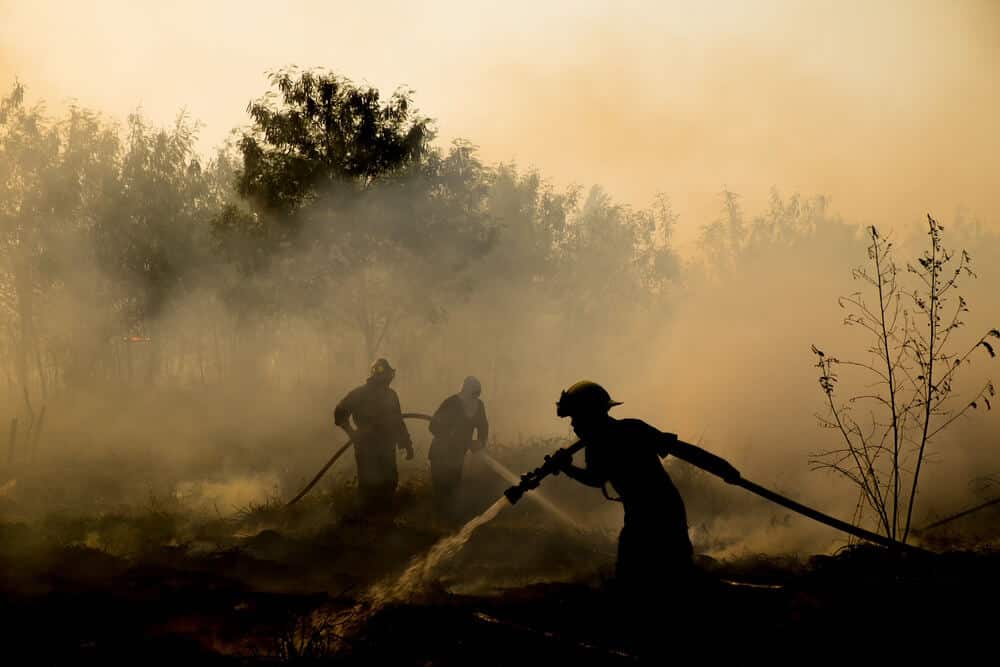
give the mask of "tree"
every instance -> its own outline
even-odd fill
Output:
[[[649,210],[639,210],[617,203],[600,187],[594,186],[589,192],[578,212],[572,216],[559,249],[559,290],[562,302],[579,318],[577,327],[591,327],[612,317],[647,309],[654,303],[668,284],[680,278],[679,261],[670,243],[675,217],[666,198],[660,196]]]
[[[962,353],[952,352],[951,338],[963,325],[963,314],[969,311],[965,299],[956,292],[962,277],[973,277],[970,256],[964,250],[958,256],[942,247],[942,226],[928,215],[930,246],[914,264],[908,264],[906,276],[913,276],[913,286],[903,285],[893,254],[893,244],[870,226],[869,266],[856,269],[853,274],[868,290],[841,298],[841,306],[849,310],[845,324],[863,329],[869,337],[871,361],[840,360],[813,347],[821,374],[819,380],[827,400],[828,414],[820,417],[822,425],[839,432],[844,446],[814,455],[815,467],[836,471],[860,489],[863,503],[875,514],[880,528],[888,537],[905,543],[909,536],[923,465],[936,435],[981,403],[989,410],[995,389],[988,379],[970,401],[961,402],[955,390],[959,370],[970,363],[973,354],[981,348],[992,358],[996,355],[990,339],[1000,339],[1000,330],[990,329]],[[836,402],[841,367],[857,371],[867,387],[844,402]]]
[[[30,395],[36,391],[44,402],[53,381],[95,363],[93,337],[74,318],[59,314],[94,306],[86,269],[93,267],[93,246],[89,236],[116,176],[116,157],[119,145],[116,132],[95,113],[74,107],[58,123],[46,117],[41,106],[25,107],[23,87],[16,84],[11,94],[0,103],[0,282],[4,285],[0,305],[9,316],[15,372],[30,416],[32,412]]]
[[[725,188],[721,194],[724,216],[701,228],[700,246],[710,265],[721,278],[731,277],[735,266],[745,248],[747,234],[743,210],[739,202],[739,195]]]
[[[244,164],[238,175],[238,190],[252,207],[250,215],[231,215],[228,222],[265,245],[269,262],[295,263],[294,278],[281,289],[283,298],[306,297],[299,303],[285,303],[290,307],[322,314],[325,319],[343,322],[362,334],[368,359],[375,357],[392,328],[408,317],[432,318],[440,311],[433,298],[438,291],[455,286],[457,272],[488,249],[492,236],[485,216],[483,179],[485,171],[469,145],[458,143],[444,156],[429,146],[433,134],[429,120],[414,111],[409,91],[399,90],[384,102],[378,90],[327,72],[284,70],[270,76],[276,91],[249,104],[252,125],[239,144]]]
[[[117,196],[111,198],[96,231],[104,270],[117,281],[124,328],[137,332],[146,322],[159,314],[169,295],[204,258],[207,251],[206,223],[212,212],[208,199],[200,162],[195,153],[196,127],[185,114],[179,115],[173,127],[166,129],[150,128],[140,114],[134,113],[128,119],[127,138],[122,157]]]
[[[3,270],[3,306],[16,324],[10,332],[13,343],[15,373],[28,411],[32,414],[30,371],[31,356],[38,362],[38,380],[45,394],[44,373],[41,367],[36,325],[36,291],[38,275],[37,264],[43,251],[38,216],[44,214],[47,207],[42,192],[42,184],[58,149],[58,139],[51,127],[47,127],[40,107],[29,109],[24,106],[24,88],[18,82],[7,97],[0,101],[0,186],[0,225],[5,263]]]

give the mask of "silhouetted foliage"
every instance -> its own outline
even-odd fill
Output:
[[[253,260],[243,260],[243,270],[259,266],[262,248],[270,241],[270,259],[281,262],[294,261],[296,272],[287,274],[311,295],[335,294],[334,303],[309,301],[298,305],[316,312],[328,309],[325,319],[350,324],[364,336],[366,354],[373,358],[395,324],[412,316],[434,319],[442,306],[427,291],[453,290],[455,273],[489,249],[491,234],[484,208],[484,170],[470,145],[459,142],[444,156],[428,144],[433,135],[429,120],[415,113],[408,91],[399,90],[384,102],[376,89],[359,85],[328,72],[284,70],[270,76],[275,92],[253,102],[247,107],[253,124],[239,143],[243,163],[236,186],[251,208],[248,214],[230,206],[216,222],[217,238],[226,237],[252,251]]]
[[[907,273],[915,277],[912,287],[901,281],[891,241],[870,226],[869,266],[854,269],[853,276],[867,288],[841,299],[841,306],[849,310],[844,324],[866,330],[873,342],[867,350],[875,361],[848,360],[830,356],[814,346],[821,387],[828,399],[829,416],[819,418],[824,426],[839,432],[845,446],[816,454],[816,467],[837,471],[860,489],[864,503],[876,514],[881,529],[888,537],[905,543],[910,534],[913,510],[929,445],[937,435],[981,402],[988,408],[995,389],[988,379],[971,400],[954,406],[957,371],[971,362],[972,355],[981,347],[994,357],[989,338],[1000,338],[998,329],[990,329],[962,353],[953,352],[949,339],[963,326],[968,307],[965,298],[955,293],[962,277],[973,277],[970,255],[964,250],[957,256],[942,245],[942,226],[928,214],[930,247],[912,264],[907,264]],[[861,371],[866,387],[843,403],[834,401],[842,367]]]

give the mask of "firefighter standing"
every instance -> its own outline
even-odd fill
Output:
[[[389,386],[396,373],[385,358],[380,358],[372,366],[366,383],[348,393],[334,409],[334,423],[343,429],[353,441],[357,470],[359,499],[363,510],[386,510],[391,507],[398,481],[396,458],[396,448],[406,452],[407,459],[413,459],[412,440],[403,420],[398,395]]]
[[[461,391],[445,399],[434,414],[429,427],[433,437],[429,453],[435,508],[440,516],[451,517],[456,509],[456,501],[461,482],[466,451],[479,451],[487,444],[489,427],[484,404],[480,398],[481,385],[477,378],[469,376],[465,379]]]

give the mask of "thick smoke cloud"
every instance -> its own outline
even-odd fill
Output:
[[[552,409],[560,389],[583,377],[601,381],[624,403],[618,414],[639,416],[727,457],[748,476],[846,517],[854,511],[856,492],[827,474],[809,471],[808,457],[830,439],[812,416],[824,407],[810,346],[863,357],[866,343],[842,324],[836,297],[854,290],[849,269],[866,261],[861,222],[895,233],[902,259],[914,258],[923,239],[922,216],[931,211],[946,227],[946,244],[971,251],[979,278],[968,282],[969,338],[998,323],[996,205],[998,139],[992,129],[998,92],[987,84],[997,62],[998,24],[995,5],[969,2],[951,8],[907,3],[901,11],[875,10],[862,22],[851,9],[826,7],[809,14],[765,8],[744,29],[669,12],[636,26],[629,15],[599,8],[581,18],[541,17],[517,49],[501,34],[486,35],[481,49],[460,35],[466,15],[420,25],[449,34],[449,54],[427,49],[399,72],[398,50],[417,48],[401,37],[384,51],[349,54],[288,46],[292,27],[316,38],[308,7],[266,40],[254,20],[211,8],[202,23],[151,21],[150,9],[115,13],[98,34],[81,15],[11,5],[0,63],[4,95],[15,75],[28,85],[30,102],[44,97],[60,118],[67,97],[120,118],[140,102],[155,126],[167,126],[181,104],[205,125],[184,158],[208,169],[210,150],[242,116],[247,99],[262,94],[261,71],[299,58],[333,64],[388,89],[402,81],[414,87],[420,108],[436,118],[442,152],[455,135],[476,142],[481,167],[494,170],[486,203],[497,233],[495,246],[462,270],[463,289],[436,303],[434,317],[411,315],[388,332],[379,350],[400,368],[397,387],[406,408],[429,413],[470,374],[481,377],[497,443],[515,446],[568,431]],[[239,282],[230,266],[186,274],[146,320],[150,342],[125,342],[124,314],[103,297],[128,305],[129,278],[115,277],[119,291],[92,291],[110,279],[94,248],[69,245],[50,250],[69,269],[47,287],[37,315],[46,367],[68,369],[64,354],[101,358],[101,382],[81,385],[54,371],[35,471],[2,494],[18,516],[91,503],[104,508],[157,493],[179,497],[205,511],[214,493],[225,508],[266,492],[287,495],[323,461],[334,441],[330,412],[339,395],[363,379],[370,356],[360,335],[336,316],[316,319],[308,308],[273,319],[257,286]],[[926,514],[969,501],[974,481],[999,470],[992,413],[962,421],[940,442],[921,503]],[[727,496],[729,512],[707,528],[755,549],[827,548],[829,535],[802,526],[782,534],[769,523],[772,509]],[[746,230],[779,218],[797,193],[830,195],[813,217],[790,215],[792,232],[754,254],[744,241],[731,244],[732,210],[725,212],[722,188],[737,192]],[[255,277],[264,286],[281,283],[288,302],[340,304],[342,286],[287,282],[289,267],[311,267],[316,258],[303,253]],[[439,289],[418,262],[372,267],[368,278],[406,287],[406,299]],[[26,419],[12,341],[3,350],[6,371],[0,424]],[[459,63],[457,81],[432,79],[445,56]],[[122,49],[86,48],[95,34],[114,35]],[[547,195],[567,218],[542,219],[538,203]],[[664,256],[655,281],[645,273],[651,247]],[[511,30],[530,22],[523,8],[498,25]],[[996,368],[978,358],[966,388]],[[46,40],[29,39],[40,18],[52,19]],[[528,169],[497,166],[509,158],[538,166],[542,181]],[[231,165],[217,164],[219,192],[228,189]],[[658,191],[669,195],[670,212],[651,206]],[[5,311],[8,342],[17,339],[12,311]],[[206,45],[214,34],[227,47],[210,55]],[[40,410],[40,382],[32,380],[33,411]],[[194,248],[206,252],[213,240],[205,231]],[[233,300],[233,287],[249,288],[247,301]],[[367,26],[362,12],[342,23]],[[408,472],[423,474],[424,453]],[[418,449],[428,438],[416,424]],[[559,252],[538,255],[546,242]],[[648,239],[635,231],[652,224]]]

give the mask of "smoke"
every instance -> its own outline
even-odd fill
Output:
[[[400,371],[395,384],[406,411],[431,412],[471,374],[481,378],[495,442],[517,446],[542,436],[569,435],[553,409],[560,390],[583,377],[602,382],[623,405],[615,414],[640,417],[729,459],[750,479],[779,489],[846,519],[855,511],[856,490],[832,474],[810,471],[809,456],[833,445],[813,416],[824,408],[810,345],[841,355],[865,357],[868,343],[843,324],[837,297],[857,289],[849,269],[866,261],[860,222],[895,230],[903,257],[914,259],[923,213],[934,212],[946,226],[946,244],[972,251],[979,278],[968,282],[968,337],[998,324],[996,225],[997,88],[990,85],[1000,41],[995,3],[891,4],[866,12],[831,5],[809,13],[767,6],[754,16],[736,13],[721,25],[700,14],[657,13],[640,27],[626,14],[595,6],[581,16],[533,16],[516,6],[500,25],[531,30],[522,49],[479,25],[472,35],[488,34],[482,49],[472,48],[470,34],[448,40],[446,53],[387,36],[373,41],[364,11],[352,9],[339,33],[352,55],[301,47],[289,53],[286,33],[267,33],[251,15],[199,7],[205,21],[181,21],[167,9],[132,8],[98,31],[82,15],[24,4],[4,8],[9,32],[20,31],[0,53],[0,81],[18,76],[57,109],[67,95],[119,117],[138,103],[163,125],[183,102],[207,125],[200,142],[212,145],[239,122],[247,99],[261,93],[260,71],[289,60],[330,62],[388,87],[403,81],[415,87],[421,107],[436,116],[443,139],[462,135],[477,143],[486,165],[516,157],[555,181],[551,192],[563,195],[565,183],[600,183],[615,197],[602,209],[598,190],[566,208],[577,254],[571,267],[551,259],[554,278],[545,289],[517,270],[528,261],[534,239],[518,236],[518,196],[495,192],[499,244],[468,268],[469,290],[449,295],[432,318],[411,316],[390,328],[380,349]],[[43,507],[108,507],[158,494],[177,497],[208,514],[291,492],[320,466],[339,437],[331,425],[331,408],[367,371],[365,343],[336,307],[326,319],[307,311],[272,319],[262,313],[268,304],[251,294],[246,310],[233,307],[231,274],[200,275],[170,296],[149,323],[149,344],[124,342],[121,311],[102,311],[81,295],[106,278],[97,267],[80,260],[39,312],[53,369],[74,349],[90,349],[104,364],[102,381],[51,394],[40,449],[31,459],[18,448],[12,460],[52,472],[44,483],[10,479],[0,485],[0,498]],[[769,214],[774,184],[784,193],[831,194],[822,232],[769,246],[757,256],[725,258],[726,245],[699,244],[704,227],[724,218],[719,189],[741,193],[745,225]],[[975,499],[970,483],[998,469],[995,415],[986,413],[958,423],[937,448],[918,512],[942,512]],[[773,521],[772,509],[728,496],[729,513],[717,517],[691,497],[696,533],[733,551],[827,549],[829,534]],[[631,253],[615,254],[614,235],[660,191],[668,193],[678,218],[670,248],[678,268],[651,299],[632,290]],[[433,294],[432,277],[413,265],[370,267],[390,297]],[[346,274],[340,284],[299,287],[282,295],[289,301],[341,305]],[[1,425],[16,414],[27,424],[9,346]],[[289,12],[303,45],[338,41],[317,38],[323,9]],[[425,16],[422,34],[461,33],[472,17],[458,10],[441,26]],[[316,258],[303,254],[258,277],[265,284],[282,280],[288,267],[310,267]],[[426,475],[427,432],[414,425],[419,457],[403,474]],[[986,226],[981,235],[956,222],[961,205]],[[996,367],[978,358],[966,389]],[[51,20],[47,40],[31,39],[40,19]],[[443,61],[455,63],[456,79],[442,79]],[[402,65],[398,50],[424,54]],[[524,168],[512,177],[521,187],[532,175]],[[361,42],[391,45],[374,54]],[[217,35],[222,53],[205,49]]]
[[[644,205],[660,190],[671,194],[684,223],[679,233],[691,241],[701,220],[715,214],[714,193],[724,185],[763,206],[769,188],[830,195],[840,211],[855,221],[877,224],[918,217],[929,209],[948,216],[961,204],[994,221],[998,144],[992,121],[999,102],[991,74],[997,69],[1000,20],[992,0],[940,3],[899,1],[883,3],[723,3],[704,10],[687,3],[552,3],[507,3],[501,8],[468,7],[451,1],[416,10],[402,2],[379,6],[397,20],[375,20],[371,8],[302,3],[289,7],[235,5],[105,3],[101,12],[44,3],[11,3],[5,10],[1,80],[18,76],[54,105],[69,97],[122,118],[139,104],[159,124],[168,123],[181,103],[206,124],[202,148],[217,145],[242,118],[246,102],[263,84],[261,72],[283,64],[326,65],[389,90],[402,83],[420,91],[420,105],[437,119],[445,140],[464,136],[478,143],[487,162],[513,159],[536,166],[560,184],[600,182],[618,199]]]
[[[279,479],[273,473],[269,475],[256,475],[228,479],[224,481],[198,480],[181,481],[175,485],[175,493],[178,500],[185,506],[197,512],[208,514],[212,512],[231,514],[236,510],[267,499],[278,487]]]

